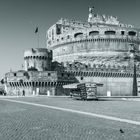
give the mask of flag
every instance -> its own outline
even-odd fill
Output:
[[[38,27],[36,27],[35,32],[36,33],[38,33]]]

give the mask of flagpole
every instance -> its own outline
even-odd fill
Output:
[[[38,33],[38,49],[39,47],[39,29],[37,33]]]

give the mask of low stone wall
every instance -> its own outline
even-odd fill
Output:
[[[83,77],[83,80],[81,80],[81,77],[76,76],[77,80],[80,82],[90,82],[103,83],[103,87],[97,87],[97,92],[98,96],[107,96],[107,92],[110,92],[111,94],[111,96],[132,96],[132,90],[133,82],[133,78],[131,77],[124,77],[126,78],[122,77],[123,78],[119,77]],[[136,79],[139,80],[139,79],[140,78]]]
[[[41,95],[54,96],[56,93],[55,87],[12,87],[8,86],[7,89],[6,93],[8,94],[6,95],[14,96],[34,96]],[[23,90],[25,94],[23,95]]]

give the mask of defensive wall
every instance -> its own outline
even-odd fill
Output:
[[[136,28],[132,25],[123,23],[119,21],[117,17],[112,16],[100,15],[94,13],[94,7],[89,8],[89,12],[88,19],[86,22],[75,20],[64,19],[62,18],[53,25],[48,29],[46,34],[47,42],[47,48],[52,49],[53,51],[53,61],[57,61],[64,64],[65,71],[69,72],[74,75],[77,81],[82,82],[97,82],[102,83],[105,85],[97,90],[100,96],[106,96],[108,91],[114,96],[126,95],[127,96],[132,96],[132,91],[134,72],[134,54],[132,58],[132,50],[134,49],[136,53],[135,55],[139,57],[140,56],[139,52],[140,48],[140,29]],[[135,62],[137,71],[137,83],[140,77],[139,71],[140,73],[140,65],[139,61]]]
[[[26,95],[54,95],[61,95],[68,94],[67,91],[68,90],[64,91],[62,87],[63,85],[70,84],[75,82],[75,77],[74,79],[73,75],[68,72],[64,72],[48,71],[41,72],[35,71],[22,71],[24,70],[20,71],[6,73],[5,77],[6,85],[6,91],[8,95],[22,95],[24,89]]]

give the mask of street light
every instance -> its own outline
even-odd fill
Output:
[[[137,80],[136,67],[136,62],[140,60],[140,57],[138,55],[139,50],[137,49],[136,44],[132,43],[128,45],[132,46],[131,47],[130,52],[131,53],[130,56],[133,61],[134,66],[133,73],[133,84],[132,95],[134,96],[138,96],[137,87]]]

